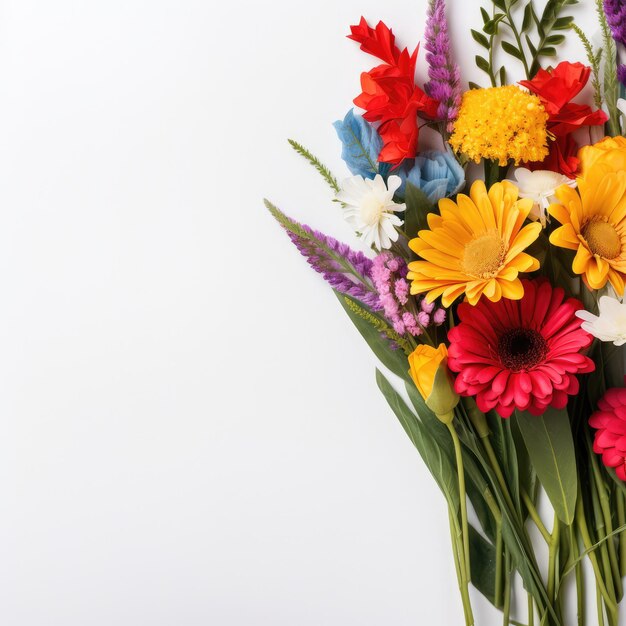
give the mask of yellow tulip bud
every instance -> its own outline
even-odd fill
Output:
[[[419,345],[408,358],[410,367],[410,374],[418,390],[424,399],[426,404],[437,416],[443,423],[449,423],[454,419],[453,411],[459,401],[459,395],[454,391],[447,365],[447,348],[443,343],[437,348],[426,345]]]

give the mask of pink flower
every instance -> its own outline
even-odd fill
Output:
[[[576,374],[592,372],[595,368],[594,361],[579,352],[590,345],[593,337],[581,328],[581,321],[574,313],[582,308],[582,304],[574,298],[565,299],[563,288],[553,288],[547,280],[522,280],[524,294],[521,300],[502,299],[495,303],[483,298],[474,307],[465,302],[459,305],[458,312],[461,322],[449,332],[450,347],[448,364],[451,370],[459,373],[455,382],[455,389],[460,395],[475,396],[479,409],[484,412],[494,409],[503,417],[509,417],[516,409],[540,416],[548,407],[565,408],[569,396],[579,393],[579,383]]]
[[[589,420],[590,426],[596,429],[593,447],[595,453],[601,455],[602,461],[607,467],[614,468],[618,477],[626,482],[626,388],[610,388],[598,403],[598,410],[592,414]]]

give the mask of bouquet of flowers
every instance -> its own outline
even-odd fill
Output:
[[[294,140],[290,145],[317,169],[333,192],[337,208],[355,230],[359,251],[292,219],[266,200],[265,204],[311,267],[329,283],[346,313],[384,367],[375,373],[378,387],[435,479],[448,505],[452,551],[467,624],[474,624],[469,588],[472,584],[511,621],[512,590],[517,577],[527,593],[527,624],[565,625],[569,608],[563,603],[565,583],[577,590],[578,624],[585,621],[584,562],[593,571],[599,624],[617,625],[626,564],[626,395],[623,346],[626,339],[626,137],[625,101],[626,67],[618,62],[619,47],[626,46],[626,0],[597,0],[597,15],[603,44],[596,48],[567,12],[578,0],[549,0],[540,8],[536,0],[495,0],[481,10],[471,36],[481,53],[474,58],[487,86],[462,81],[448,34],[444,0],[430,0],[423,39],[429,81],[420,87],[415,80],[418,49],[399,48],[391,29],[381,21],[373,28],[363,17],[347,35],[378,63],[361,77],[356,107],[334,124],[350,176],[340,183],[316,157]],[[587,59],[551,62],[567,35],[581,38]],[[579,94],[588,82],[593,91],[594,106],[580,101]],[[539,513],[538,498],[550,503],[553,519]],[[437,149],[422,149],[428,134]]]

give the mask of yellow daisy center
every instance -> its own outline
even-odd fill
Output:
[[[489,278],[495,275],[501,266],[506,252],[506,245],[497,230],[490,230],[473,239],[465,245],[462,259],[461,260],[461,267],[466,274],[479,278]]]
[[[379,223],[381,215],[384,209],[384,206],[379,199],[372,195],[364,199],[361,209],[361,216],[365,224],[369,226],[373,226]]]
[[[590,251],[594,254],[606,259],[613,259],[620,255],[621,251],[621,239],[614,226],[606,221],[593,220],[582,228],[582,234],[587,241]]]

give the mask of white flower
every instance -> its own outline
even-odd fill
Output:
[[[616,346],[620,346],[626,343],[626,303],[621,302],[615,298],[608,296],[602,296],[599,301],[599,317],[585,310],[580,310],[575,313],[580,319],[584,320],[581,327],[595,337],[603,341],[612,341]]]
[[[508,181],[518,186],[520,198],[529,198],[534,201],[534,205],[529,216],[534,221],[539,220],[544,228],[547,220],[546,210],[550,204],[556,201],[555,194],[556,189],[565,183],[571,187],[576,187],[576,181],[562,174],[556,172],[545,170],[541,170],[531,171],[525,168],[520,167],[515,169],[513,173],[515,180]]]
[[[617,107],[621,112],[625,117],[626,115],[626,100],[620,97],[617,101]]]
[[[379,249],[385,249],[390,247],[392,241],[398,240],[398,233],[395,228],[404,222],[393,213],[405,210],[406,205],[395,203],[393,199],[394,194],[401,184],[400,177],[393,175],[388,177],[387,186],[381,176],[377,175],[373,180],[357,175],[344,180],[341,186],[341,190],[336,196],[338,200],[344,204],[344,214],[347,221],[362,237],[364,242],[369,248],[372,244]]]

